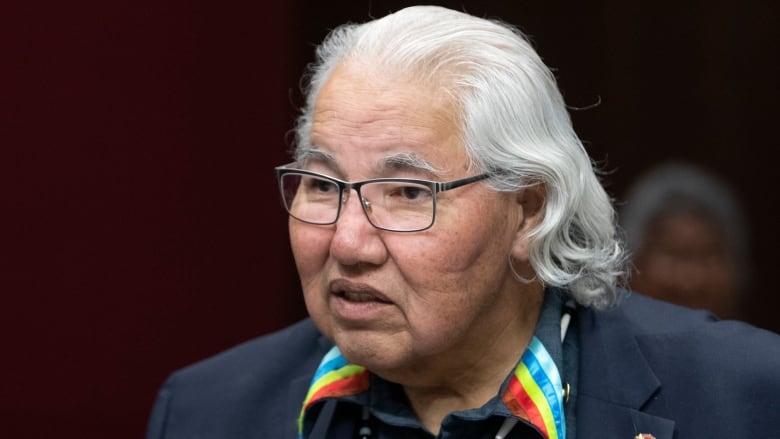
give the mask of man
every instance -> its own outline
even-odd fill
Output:
[[[523,36],[510,26],[442,8],[421,6],[408,8],[369,23],[338,27],[319,48],[298,127],[294,162],[276,168],[282,200],[290,216],[289,234],[310,318],[281,332],[254,340],[173,374],[163,387],[149,424],[148,438],[242,437],[361,438],[470,438],[769,437],[778,431],[770,415],[777,409],[779,341],[776,335],[736,323],[715,323],[709,315],[629,295],[616,286],[625,270],[623,247],[616,238],[615,213],[570,122],[553,77]]]
[[[620,222],[625,232],[627,245],[632,256],[631,290],[652,297],[692,308],[709,310],[721,318],[744,319],[749,291],[750,269],[748,229],[742,207],[731,189],[715,175],[698,166],[680,161],[670,161],[647,170],[628,190],[620,214]]]

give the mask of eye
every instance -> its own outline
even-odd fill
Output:
[[[324,180],[320,180],[318,179],[315,183],[316,189],[320,191],[321,192],[332,192],[337,191],[337,189],[336,185],[331,182]]]
[[[401,182],[383,183],[384,189],[385,199],[392,200],[395,202],[416,202],[429,201],[432,196],[431,190],[426,186],[413,183]]]
[[[421,197],[425,197],[430,195],[430,191],[426,188],[418,186],[404,186],[398,188],[398,192],[400,196],[410,200],[414,200]]]
[[[338,193],[338,188],[336,184],[330,181],[315,177],[308,176],[304,177],[302,186],[304,190],[308,193],[321,195],[336,194]]]

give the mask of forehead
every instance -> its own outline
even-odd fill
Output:
[[[388,156],[406,156],[427,163],[433,168],[454,171],[453,166],[459,168],[468,165],[461,134],[459,114],[455,100],[449,92],[439,85],[417,81],[413,77],[389,74],[365,63],[350,62],[337,67],[320,90],[314,105],[310,139],[311,147],[325,151],[338,162],[363,163],[375,163]]]

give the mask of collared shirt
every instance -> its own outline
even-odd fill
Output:
[[[574,407],[576,396],[577,352],[576,321],[571,325],[564,343],[561,342],[561,316],[564,309],[565,291],[551,288],[546,290],[539,319],[531,342],[512,373],[506,378],[497,395],[479,408],[453,412],[442,420],[439,436],[435,436],[423,427],[412,410],[402,386],[382,379],[359,366],[347,364],[336,347],[325,357],[313,380],[300,421],[301,438],[327,437],[360,438],[361,427],[373,439],[405,438],[416,439],[494,438],[506,418],[520,418],[506,439],[521,438],[574,439]],[[562,388],[569,384],[568,398],[563,395]]]

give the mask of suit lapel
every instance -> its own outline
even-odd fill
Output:
[[[649,365],[624,314],[619,308],[605,312],[582,310],[579,315],[580,355],[580,373],[577,392],[577,436],[586,438],[597,437],[620,439],[632,439],[642,433],[651,434],[657,439],[672,439],[674,431],[674,421],[656,416],[641,411],[644,406],[661,388],[661,384]]]

